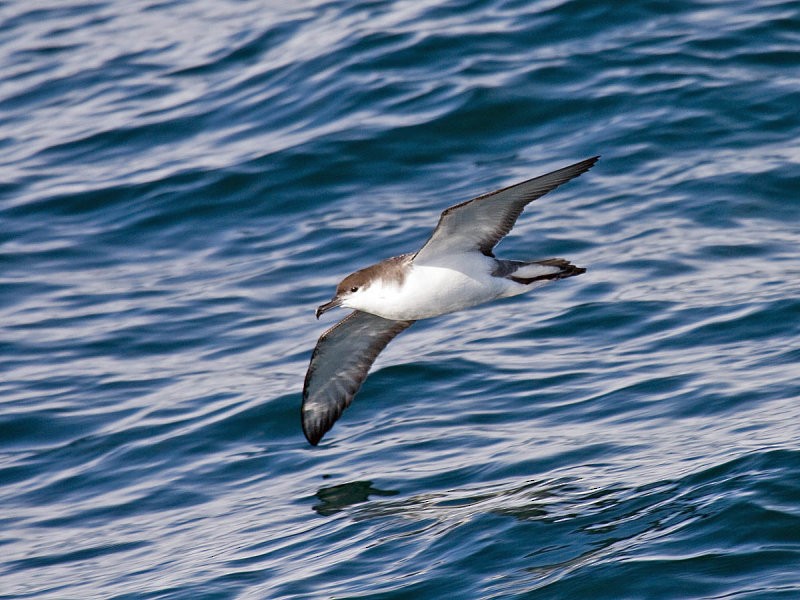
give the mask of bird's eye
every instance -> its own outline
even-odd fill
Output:
[[[359,288],[355,286],[353,287],[351,287],[350,292],[353,293],[357,292]]]

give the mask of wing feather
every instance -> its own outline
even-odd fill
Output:
[[[509,233],[526,205],[566,182],[580,175],[592,167],[600,157],[596,156],[549,173],[475,198],[466,202],[447,208],[441,215],[437,226],[429,239],[412,259],[418,263],[444,255],[474,251],[478,251],[487,256],[493,256],[493,247]]]
[[[355,311],[321,335],[313,352],[304,383],[302,410],[302,427],[307,440],[313,445],[317,445],[324,435],[334,424],[348,406],[366,378],[369,370],[378,355],[394,337],[411,325],[414,321],[396,321],[359,311]]]

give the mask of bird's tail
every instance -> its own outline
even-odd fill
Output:
[[[504,277],[520,284],[527,285],[537,282],[542,282],[561,279],[579,275],[586,272],[585,268],[575,266],[567,260],[558,258],[552,258],[544,260],[529,262],[504,260],[500,261],[494,275]]]

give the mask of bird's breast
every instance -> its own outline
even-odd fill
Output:
[[[370,306],[361,309],[383,317],[398,320],[415,320],[432,317],[464,309],[496,298],[503,295],[502,282],[491,275],[491,263],[481,260],[465,264],[410,265],[410,269],[401,283],[391,282],[383,283],[370,293]]]

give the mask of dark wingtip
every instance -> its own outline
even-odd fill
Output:
[[[313,446],[317,446],[321,440],[325,433],[318,430],[309,430],[303,422],[303,432],[309,444]]]
[[[329,428],[326,429],[322,423],[318,420],[314,421],[306,416],[306,412],[301,410],[301,424],[304,435],[308,442],[313,446],[317,446]]]
[[[572,165],[572,168],[577,168],[578,172],[575,176],[582,174],[591,169],[597,162],[601,157],[600,155],[596,155]]]
[[[576,164],[575,166],[583,166],[581,173],[587,171],[593,167],[601,157],[600,155],[595,155]]]

